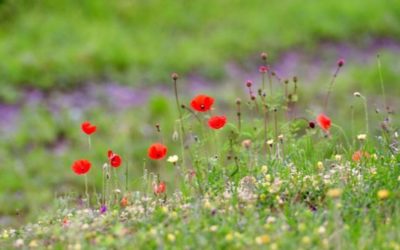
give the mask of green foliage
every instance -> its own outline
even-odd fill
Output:
[[[206,77],[217,78],[223,76],[223,64],[228,61],[235,61],[260,50],[266,50],[273,56],[285,49],[300,45],[311,48],[321,40],[361,42],[371,37],[390,37],[396,39],[400,36],[398,31],[400,10],[396,1],[369,1],[367,5],[363,0],[347,1],[267,1],[260,0],[248,2],[218,0],[206,3],[202,1],[176,1],[166,4],[161,1],[56,1],[21,1],[5,0],[0,5],[0,71],[2,85],[24,86],[31,85],[43,88],[59,87],[64,88],[77,85],[84,80],[98,80],[111,79],[137,85],[138,80],[149,83],[165,81],[164,76],[173,71],[184,73],[196,72]]]

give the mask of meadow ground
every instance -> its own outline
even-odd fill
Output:
[[[355,92],[350,95],[361,103],[364,116],[361,122],[355,122],[353,107],[343,113],[348,119],[346,124],[339,124],[326,114],[335,113],[330,107],[329,98],[341,69],[346,68],[344,60],[338,60],[335,72],[317,111],[308,114],[301,106],[297,107],[299,96],[298,78],[282,81],[268,61],[260,62],[258,80],[243,83],[249,94],[239,99],[226,99],[199,94],[189,102],[177,99],[155,97],[146,108],[158,121],[145,128],[148,142],[145,149],[124,148],[124,141],[133,138],[117,136],[122,131],[134,132],[123,119],[126,113],[117,120],[102,123],[96,116],[90,116],[96,123],[64,124],[75,128],[76,140],[73,147],[80,147],[71,157],[73,163],[70,172],[57,185],[65,185],[68,179],[81,184],[81,188],[65,188],[36,222],[16,229],[10,228],[3,230],[1,240],[5,247],[32,248],[39,247],[81,249],[116,248],[153,249],[157,248],[178,249],[204,248],[219,249],[269,248],[274,249],[398,249],[400,245],[397,232],[400,176],[399,161],[398,122],[384,95],[381,110],[371,119],[367,100],[363,93]],[[143,159],[141,163],[131,161],[128,155],[133,152]],[[172,74],[172,85],[178,89],[179,76]],[[134,169],[140,164],[143,172],[139,174]],[[101,141],[105,135],[113,140]],[[102,186],[96,189],[96,179]],[[170,112],[175,108],[179,112]]]

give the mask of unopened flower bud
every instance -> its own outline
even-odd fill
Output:
[[[267,53],[263,52],[260,54],[260,56],[262,60],[266,60],[268,56]]]
[[[343,59],[339,59],[337,62],[337,66],[340,67],[341,67],[345,64],[345,60]]]
[[[249,149],[251,147],[252,141],[249,139],[244,140],[242,141],[242,145],[245,149]]]
[[[249,89],[252,85],[252,81],[251,80],[248,80],[246,81],[246,85]]]
[[[172,73],[171,76],[172,79],[176,81],[179,77],[180,76],[176,73]]]

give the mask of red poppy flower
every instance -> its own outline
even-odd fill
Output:
[[[82,175],[87,173],[90,169],[91,168],[91,164],[88,160],[82,159],[74,162],[72,166],[72,170],[78,175]]]
[[[111,166],[116,168],[120,166],[122,162],[122,158],[117,154],[113,153],[110,149],[108,152],[108,156],[110,163]]]
[[[226,123],[226,117],[224,116],[214,116],[210,118],[209,117],[208,123],[209,127],[213,129],[219,129],[223,127]]]
[[[82,130],[82,131],[88,135],[90,135],[96,132],[97,128],[96,126],[91,124],[90,122],[86,121],[87,122],[83,122],[81,126]]]
[[[323,130],[328,131],[330,129],[331,125],[331,119],[329,117],[324,114],[319,114],[317,117],[317,121],[319,125]]]
[[[214,100],[212,97],[205,95],[197,95],[191,102],[191,107],[197,111],[200,112],[205,112],[211,109],[212,106],[214,102]]]
[[[121,207],[126,207],[128,204],[128,198],[126,197],[124,197],[122,198],[120,203]]]
[[[158,195],[164,193],[166,190],[166,186],[165,182],[161,181],[163,182],[161,182],[158,184],[154,184],[153,186],[153,190],[156,195]]]
[[[369,158],[370,156],[368,152],[364,152],[364,151],[359,150],[355,152],[354,152],[352,156],[352,160],[355,162],[357,162],[361,160],[361,159],[365,157],[365,158]]]
[[[164,158],[167,153],[167,147],[164,145],[160,143],[153,143],[148,149],[148,154],[149,158],[153,159],[154,160],[159,160],[163,158]]]

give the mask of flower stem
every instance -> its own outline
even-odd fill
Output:
[[[377,58],[377,60],[378,70],[380,81],[382,93],[384,101],[385,108],[388,113],[389,113],[389,108],[386,98],[385,90],[384,86],[382,73],[381,66],[380,56],[378,53]]]
[[[87,204],[89,208],[90,205],[90,199],[88,189],[88,181],[87,174],[83,175],[85,176],[85,192],[87,199]]]
[[[336,79],[341,67],[339,66],[337,66],[336,70],[330,82],[326,96],[324,100],[324,104],[323,109],[325,113],[327,108],[329,98],[332,91],[333,85],[335,81],[335,79]]]
[[[91,137],[89,134],[88,139],[88,145],[90,151],[91,149]]]
[[[365,114],[365,118],[366,134],[370,133],[369,132],[369,119],[368,114],[367,101],[365,97],[363,96],[360,97],[363,99],[364,110]]]

